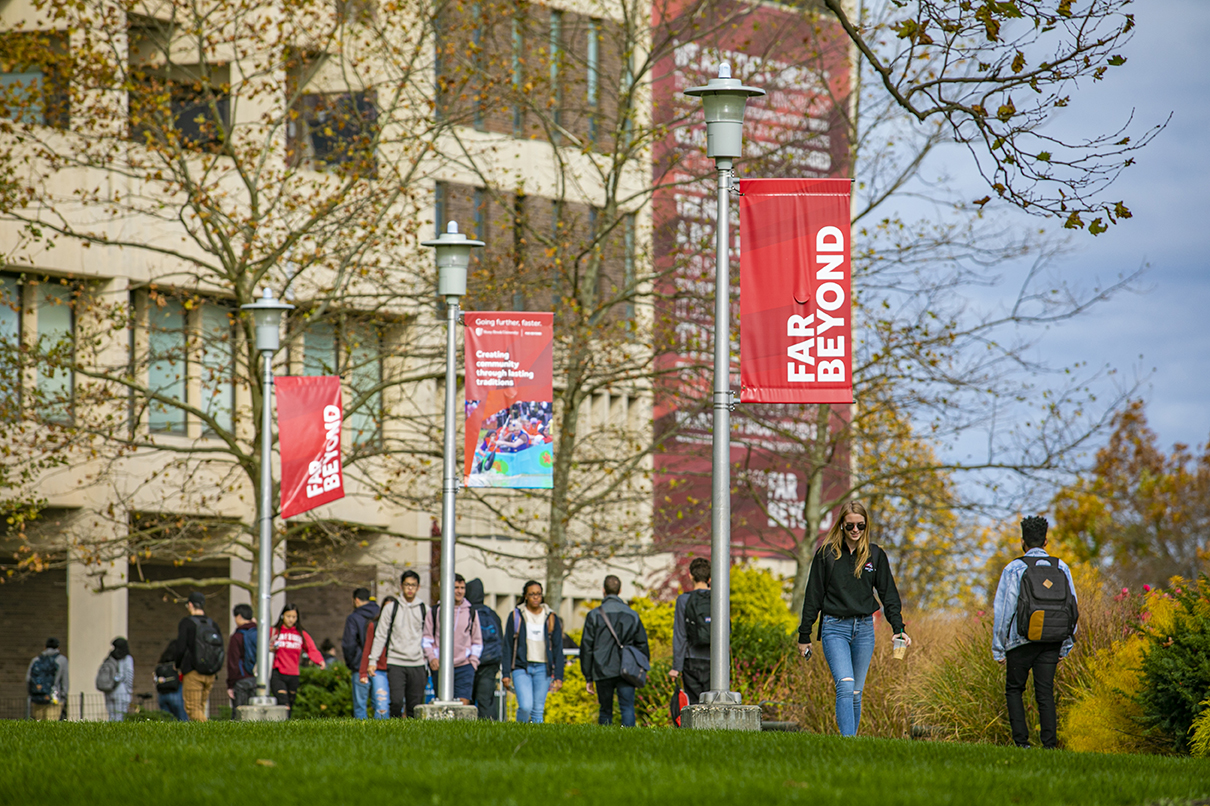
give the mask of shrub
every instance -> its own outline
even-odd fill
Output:
[[[1178,578],[1174,578],[1175,599],[1170,618],[1149,618],[1143,626],[1147,646],[1140,666],[1146,683],[1135,697],[1143,712],[1143,723],[1159,735],[1171,749],[1177,752],[1188,752],[1192,727],[1210,693],[1210,578],[1203,576],[1199,586],[1187,586]]]
[[[1199,714],[1194,720],[1191,732],[1190,749],[1192,756],[1206,758],[1210,757],[1210,698],[1201,702],[1201,710]]]
[[[560,691],[548,694],[544,712],[544,721],[551,723],[576,724],[592,724],[597,721],[598,709],[596,694],[587,693],[585,681],[578,660],[564,667],[564,685]]]
[[[303,667],[300,671],[299,688],[291,714],[291,718],[302,719],[352,717],[352,691],[350,671],[342,664],[336,664],[325,669],[315,666]]]
[[[799,617],[791,612],[784,595],[784,584],[775,578],[769,570],[748,565],[736,565],[731,570],[731,614],[733,623],[757,624],[762,623],[775,625],[788,634],[798,627]]]

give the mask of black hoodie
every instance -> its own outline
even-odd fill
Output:
[[[369,602],[357,608],[347,617],[341,644],[345,665],[351,670],[359,670],[363,652],[367,621],[377,618],[380,609],[378,604],[374,602]]]
[[[483,640],[483,651],[480,658],[480,669],[485,664],[500,662],[502,658],[503,642],[503,627],[499,617],[494,610],[483,604],[485,598],[484,585],[478,577],[468,582],[466,588],[466,598],[477,615]]]

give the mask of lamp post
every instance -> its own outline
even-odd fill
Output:
[[[272,545],[272,483],[271,464],[273,379],[272,358],[280,346],[280,326],[282,314],[295,306],[276,300],[270,288],[264,288],[262,298],[253,303],[241,305],[241,309],[252,313],[256,330],[256,348],[263,358],[262,426],[261,431],[261,475],[259,513],[258,621],[257,662],[257,695],[249,700],[251,704],[257,706],[272,706],[276,704],[275,698],[269,695],[269,625],[271,621]]]
[[[457,456],[455,442],[456,370],[456,327],[458,322],[460,297],[466,294],[468,268],[472,249],[485,246],[484,242],[468,238],[460,232],[456,221],[451,221],[437,239],[426,241],[421,245],[434,248],[438,270],[438,295],[446,299],[446,361],[444,415],[444,440],[440,588],[442,606],[440,612],[438,653],[439,659],[437,701],[433,704],[447,709],[459,704],[454,698],[453,636],[455,617],[453,602],[455,547],[456,540],[455,501],[458,485],[455,469]]]
[[[710,690],[702,694],[701,703],[740,703],[739,693],[730,691],[730,417],[732,394],[730,388],[729,199],[734,159],[742,156],[742,130],[747,98],[766,94],[764,90],[746,86],[739,80],[731,77],[729,64],[721,63],[716,78],[710,79],[707,85],[686,89],[684,95],[702,98],[707,128],[707,156],[714,159],[718,173],[715,284],[712,467],[712,569]]]

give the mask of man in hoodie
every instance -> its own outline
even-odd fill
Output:
[[[31,661],[25,678],[30,698],[32,719],[40,721],[52,721],[60,719],[66,702],[66,694],[68,690],[68,662],[66,657],[59,652],[59,639],[52,637],[47,639],[44,650]]]
[[[392,717],[414,718],[415,707],[424,703],[427,676],[423,646],[425,630],[426,607],[419,599],[420,577],[415,571],[407,570],[401,576],[402,601],[388,602],[379,615],[369,656],[372,661],[380,657],[385,648],[387,655],[387,672],[390,695],[390,713]],[[368,696],[369,682],[367,677],[364,683]],[[353,673],[358,674],[360,660]]]
[[[233,608],[233,614],[236,627],[229,639],[226,664],[227,674],[227,694],[232,703],[232,719],[238,719],[238,708],[247,704],[256,690],[255,670],[257,661],[257,648],[258,632],[251,605],[242,602]]]
[[[497,713],[494,707],[497,684],[497,676],[500,671],[503,657],[502,625],[499,617],[493,609],[483,604],[484,600],[484,587],[482,581],[477,578],[466,584],[466,597],[473,609],[483,637],[483,650],[475,673],[473,685],[473,702],[477,707],[479,720],[497,720]]]
[[[346,619],[341,645],[345,666],[352,671],[353,716],[357,719],[366,719],[369,685],[361,683],[359,671],[364,650],[364,641],[367,623],[379,615],[379,606],[370,600],[370,591],[362,587],[353,592],[353,611]]]
[[[646,631],[639,615],[620,599],[621,581],[616,575],[610,575],[605,578],[603,587],[604,599],[599,607],[591,611],[586,618],[581,641],[581,668],[587,684],[587,691],[597,695],[600,708],[598,721],[600,725],[611,725],[613,718],[613,699],[616,692],[621,715],[621,727],[634,727],[636,723],[635,705],[636,689],[621,677],[621,646],[632,646],[650,659],[650,653]],[[612,633],[605,622],[606,616],[613,629]]]
[[[483,650],[483,641],[480,623],[466,596],[466,581],[459,573],[455,576],[454,595],[454,622],[453,645],[454,697],[464,705],[469,705],[474,695],[474,680]],[[440,628],[440,604],[429,613],[425,623],[424,652],[432,672],[438,672],[442,661],[439,656]]]

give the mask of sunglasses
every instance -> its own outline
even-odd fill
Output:
[[[843,529],[850,532],[855,531],[865,531],[866,527],[866,522],[854,523],[848,522],[843,525]]]

